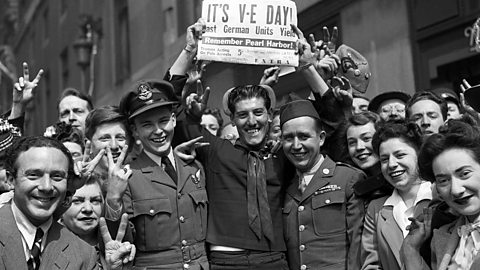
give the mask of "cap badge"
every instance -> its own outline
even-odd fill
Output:
[[[141,84],[138,88],[138,98],[141,100],[147,100],[151,98],[152,97],[152,93],[148,85],[144,84]]]

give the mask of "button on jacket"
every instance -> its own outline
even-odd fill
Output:
[[[128,181],[128,185],[123,199],[125,211],[129,214],[130,220],[134,227],[134,243],[137,249],[135,266],[148,266],[179,263],[184,264],[205,255],[204,243],[206,234],[207,208],[208,201],[205,186],[205,177],[203,168],[199,162],[194,162],[187,164],[175,156],[178,179],[177,185],[162,168],[143,152],[131,164],[133,173]]]
[[[327,156],[302,194],[298,188],[299,180],[296,176],[287,191],[283,213],[285,230],[285,236],[287,244],[287,256],[290,269],[313,269],[317,270],[330,269],[360,269],[360,253],[361,237],[364,213],[363,201],[356,197],[353,191],[353,185],[366,177],[361,171],[342,163],[336,163]]]

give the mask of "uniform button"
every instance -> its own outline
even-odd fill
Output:
[[[325,174],[329,174],[329,169],[325,168],[324,170],[323,168],[323,173]]]
[[[331,202],[330,199],[326,199],[325,202],[327,204],[329,204]]]
[[[182,216],[179,217],[180,222],[183,222],[181,223],[185,222],[185,218]]]
[[[183,246],[187,245],[187,241],[186,240],[183,240],[181,241],[182,245],[185,245]]]
[[[305,265],[301,265],[300,270],[306,270],[307,268],[307,266]]]
[[[300,251],[304,251],[305,249],[305,245],[300,245],[299,247]]]
[[[177,196],[178,198],[179,200],[182,196],[181,192],[180,194],[179,192]]]
[[[300,225],[299,228],[300,233],[301,232],[305,230],[305,226],[304,225]]]
[[[154,214],[154,209],[152,209],[148,212],[151,214]]]
[[[299,213],[300,212],[304,210],[304,206],[299,206],[298,209]]]
[[[183,266],[184,269],[189,269],[189,264],[185,263]]]
[[[313,193],[316,195],[318,195],[318,192]]]

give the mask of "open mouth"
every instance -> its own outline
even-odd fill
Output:
[[[460,198],[454,200],[455,203],[460,205],[464,205],[468,204],[470,198],[474,196],[472,195],[466,195],[468,196],[464,196]]]
[[[253,136],[259,135],[258,134],[260,130],[261,129],[248,129],[246,130],[248,135]]]
[[[305,152],[299,152],[297,153],[291,153],[291,155],[297,159],[303,159],[307,153]]]
[[[404,174],[405,172],[405,170],[398,170],[400,171],[396,171],[389,173],[389,175],[390,177],[395,178],[400,176]]]
[[[77,220],[85,222],[93,222],[97,220],[97,218],[93,217],[80,217],[82,218],[78,218]]]
[[[156,144],[163,144],[166,140],[166,136],[162,136],[162,137],[155,138],[151,138],[150,141]]]
[[[357,159],[361,161],[365,161],[367,159],[371,156],[371,153],[363,153],[361,154],[356,156]]]
[[[57,197],[48,197],[36,196],[32,196],[34,199],[42,203],[49,203],[55,199]]]

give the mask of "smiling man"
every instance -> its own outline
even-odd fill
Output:
[[[288,259],[290,269],[323,269],[329,266],[335,269],[360,269],[360,249],[364,210],[363,201],[356,197],[353,191],[353,186],[356,182],[364,179],[365,175],[360,171],[342,163],[336,163],[328,157],[321,154],[321,148],[325,139],[325,135],[319,115],[310,101],[302,100],[288,103],[281,108],[280,119],[280,124],[282,128],[282,143],[284,153],[297,169],[297,173],[287,190],[283,212]]]
[[[130,165],[133,172],[125,189],[117,193],[107,193],[106,200],[108,207],[115,211],[106,211],[106,217],[112,221],[119,220],[122,208],[128,215],[134,229],[134,242],[137,249],[137,254],[134,266],[138,269],[208,269],[208,264],[205,248],[206,220],[207,212],[207,196],[203,168],[199,162],[194,161],[187,163],[178,158],[173,152],[171,144],[176,124],[175,105],[177,104],[172,85],[165,81],[148,80],[137,83],[132,91],[123,97],[120,106],[121,110],[128,116],[134,135],[142,144],[143,150]]]
[[[225,92],[223,99],[223,109],[237,129],[240,138],[233,143],[212,135],[200,125],[202,110],[190,110],[187,119],[187,137],[194,138],[200,135],[211,145],[196,149],[198,159],[203,163],[206,169],[209,206],[207,241],[210,245],[210,255],[211,269],[245,269],[276,270],[289,269],[284,254],[286,250],[282,227],[282,211],[284,192],[287,183],[294,171],[282,153],[269,153],[265,148],[270,126],[271,110],[275,105],[275,94],[270,87],[262,85],[250,85],[246,86],[237,86]],[[191,108],[194,99],[188,98],[187,107]]]

